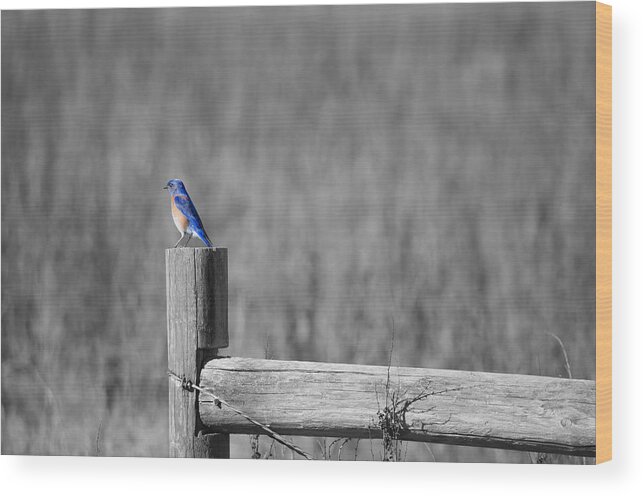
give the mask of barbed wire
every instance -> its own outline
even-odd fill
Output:
[[[191,392],[197,390],[202,394],[215,400],[215,405],[220,408],[223,405],[244,418],[264,431],[266,435],[300,455],[308,460],[314,460],[311,456],[301,449],[287,440],[267,426],[254,419],[242,411],[232,405],[220,397],[210,390],[199,386],[192,383],[192,381],[180,376],[169,370],[166,372],[170,378],[181,385],[184,389]]]

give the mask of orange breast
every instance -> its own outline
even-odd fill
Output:
[[[181,212],[176,206],[173,198],[171,198],[171,209],[172,215],[175,225],[180,233],[182,234],[186,232],[189,224],[189,221],[186,216],[181,213]]]

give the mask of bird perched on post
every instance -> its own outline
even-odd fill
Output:
[[[198,213],[182,181],[178,179],[170,179],[164,188],[170,192],[171,198],[171,211],[174,222],[181,235],[181,237],[173,248],[177,248],[187,234],[188,238],[184,246],[187,246],[192,236],[196,235],[206,246],[211,247],[213,246],[204,228]]]

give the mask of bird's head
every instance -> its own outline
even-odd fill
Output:
[[[178,179],[172,179],[168,181],[166,185],[163,189],[164,189],[168,190],[171,194],[180,193],[181,193],[185,191],[185,187],[182,181]]]

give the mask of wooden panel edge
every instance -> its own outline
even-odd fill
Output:
[[[612,185],[612,140],[612,8],[608,5],[596,2],[596,170],[596,463],[601,463],[612,459],[612,270],[611,263],[612,251],[611,247]]]

